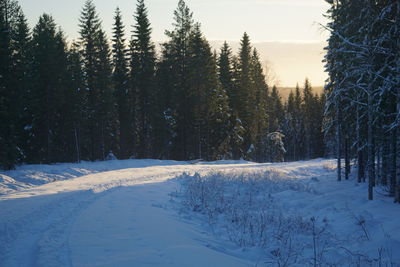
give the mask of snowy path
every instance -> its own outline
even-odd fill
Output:
[[[389,246],[395,249],[400,248],[400,235],[394,230],[398,228],[398,221],[387,219],[399,212],[399,207],[388,203],[387,198],[369,202],[364,200],[364,186],[359,186],[347,180],[348,187],[336,183],[331,161],[317,160],[316,161],[276,164],[254,164],[250,163],[197,165],[173,162],[142,166],[138,164],[126,169],[127,162],[122,164],[118,162],[105,164],[120,164],[123,169],[111,168],[112,171],[101,172],[33,187],[0,196],[0,266],[250,266],[254,266],[260,262],[257,253],[242,250],[231,243],[219,239],[202,227],[201,222],[184,218],[172,206],[170,194],[178,188],[178,182],[174,178],[185,172],[231,171],[244,172],[270,168],[286,177],[295,178],[305,186],[315,186],[315,193],[297,193],[293,191],[285,191],[275,195],[287,212],[296,213],[301,212],[303,216],[327,217],[332,223],[332,231],[346,235],[359,228],[351,218],[346,220],[338,219],[349,217],[348,210],[352,209],[367,215],[371,212],[367,222],[373,222],[377,227],[370,228],[371,234],[373,229],[383,229],[392,235]]]
[[[109,266],[118,261],[118,266],[144,266],[148,265],[177,266],[184,266],[196,256],[198,266],[203,266],[208,261],[225,263],[231,266],[240,266],[247,265],[244,261],[230,256],[207,247],[200,241],[202,233],[198,233],[187,224],[174,217],[177,213],[162,208],[169,200],[168,194],[176,188],[173,182],[164,182],[185,172],[204,170],[212,168],[238,168],[242,165],[217,165],[213,166],[191,165],[175,165],[125,169],[99,173],[47,184],[0,197],[0,266],[77,266],[100,265]],[[242,166],[255,166],[250,163]]]
[[[86,266],[90,265],[99,266],[211,266],[248,266],[251,264],[205,246],[205,235],[196,231],[193,226],[177,220],[176,214],[163,208],[164,203],[168,202],[169,198],[168,193],[174,190],[175,186],[172,182],[121,188],[114,191],[98,201],[94,202],[76,221],[72,230],[69,241],[71,248],[71,262],[73,266]]]

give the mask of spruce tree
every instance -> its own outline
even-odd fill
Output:
[[[315,106],[314,104],[313,115],[314,120],[313,129],[315,134],[316,135],[312,137],[313,150],[314,154],[313,153],[313,158],[320,158],[325,156],[325,139],[323,129],[324,115],[323,117],[326,101],[326,97],[324,92],[323,91],[320,95],[316,94],[315,95],[314,100]]]
[[[245,151],[247,151],[253,143],[250,127],[252,120],[252,111],[254,98],[254,94],[252,91],[251,79],[250,75],[251,61],[251,49],[250,38],[245,32],[241,40],[241,45],[238,58],[239,78],[238,82],[237,99],[237,106],[239,118],[240,118],[246,131],[244,138],[243,149]]]
[[[134,113],[134,120],[138,136],[136,148],[138,157],[143,158],[150,157],[155,154],[155,149],[152,145],[155,141],[157,132],[155,132],[155,128],[156,120],[159,120],[159,112],[156,108],[156,96],[155,70],[156,58],[155,47],[151,39],[151,29],[146,7],[143,0],[139,0],[137,6],[135,14],[135,23],[132,37],[130,45],[131,57],[130,65],[131,69],[130,81],[131,91],[134,95],[135,103],[133,103]]]
[[[95,117],[95,126],[97,129],[97,143],[96,147],[97,153],[97,158],[105,160],[108,154],[113,151],[118,151],[118,138],[117,129],[119,128],[115,106],[114,94],[112,82],[112,66],[110,56],[111,55],[109,46],[104,30],[99,30],[96,41],[97,55],[96,67],[95,86],[94,94],[93,94],[95,106],[94,105]]]
[[[238,115],[238,97],[237,88],[238,90],[237,82],[239,79],[239,70],[238,70],[236,57],[232,56],[232,52],[227,42],[225,42],[221,48],[218,60],[218,69],[219,79],[223,90],[225,91],[228,98],[230,118],[229,123],[229,154],[231,158],[235,159],[239,159],[244,157],[243,147],[243,137],[245,133],[242,123]]]
[[[119,122],[119,152],[118,154],[120,158],[125,159],[132,155],[132,130],[131,125],[132,117],[131,110],[134,103],[130,103],[129,98],[128,71],[127,50],[125,46],[125,39],[124,26],[122,22],[121,13],[119,8],[117,8],[114,17],[112,53],[113,57],[113,83]]]
[[[344,150],[346,159],[345,178],[349,175],[350,157],[356,156],[358,164],[358,182],[364,182],[366,173],[368,178],[368,199],[373,199],[374,186],[381,182],[386,183],[389,174],[389,182],[390,193],[394,195],[396,184],[396,151],[398,146],[396,128],[392,126],[397,124],[396,119],[391,115],[396,113],[393,97],[397,95],[398,73],[398,57],[396,57],[398,49],[398,27],[399,7],[398,1],[368,1],[357,0],[353,1],[326,1],[331,5],[327,15],[330,20],[327,26],[332,33],[328,40],[327,53],[325,59],[327,71],[329,75],[329,81],[326,87],[327,99],[325,119],[328,125],[336,126],[336,144],[338,163],[338,180],[341,180],[341,158]],[[348,146],[352,143],[356,144],[356,152],[352,151]],[[332,132],[333,127],[326,127],[327,133]],[[382,136],[384,131],[388,136]]]
[[[18,119],[18,109],[15,108],[18,98],[18,93],[15,89],[17,79],[14,72],[15,64],[12,56],[14,52],[12,47],[13,37],[20,12],[20,8],[17,2],[12,0],[0,0],[0,7],[0,75],[0,147],[2,148],[0,152],[0,167],[6,169],[13,169],[17,161],[17,154],[18,152],[16,136],[17,131],[16,130],[17,125],[15,123]]]
[[[187,52],[189,45],[190,37],[193,30],[194,24],[192,17],[192,13],[183,0],[180,0],[177,8],[174,13],[173,31],[165,31],[170,40],[162,45],[162,57],[160,65],[160,69],[158,74],[159,80],[163,80],[160,90],[162,94],[166,96],[164,111],[164,119],[168,128],[169,136],[165,136],[167,140],[164,146],[168,146],[172,151],[163,153],[170,154],[172,158],[181,160],[190,158],[188,149],[189,137],[188,129],[186,126],[190,124],[190,111],[191,105],[187,99],[189,94],[187,82],[188,62],[189,56]]]
[[[228,94],[229,98],[229,103],[233,104],[232,105],[231,118],[231,147],[232,155],[233,159],[242,159],[246,158],[246,149],[244,144],[245,140],[246,131],[244,123],[239,114],[239,104],[238,104],[240,100],[239,95],[241,76],[240,65],[238,56],[232,56],[232,68],[233,86],[232,93]]]
[[[294,98],[294,106],[296,111],[295,114],[294,118],[295,132],[295,140],[296,144],[297,158],[294,160],[303,160],[305,157],[305,141],[304,143],[305,138],[304,119],[302,106],[303,100],[300,88],[298,84],[296,86]]]
[[[235,89],[233,80],[232,59],[232,53],[231,49],[226,41],[225,41],[222,47],[221,48],[218,61],[218,67],[219,79],[223,89],[227,92],[229,99],[229,104],[231,111],[237,111],[236,105],[234,100],[235,100],[236,93],[235,95]]]
[[[82,106],[79,90],[82,88],[82,84],[77,88],[74,79],[78,79],[82,75],[81,73],[77,74],[71,72],[70,59],[70,52],[68,49],[63,32],[59,29],[56,35],[56,40],[58,68],[59,91],[58,92],[60,101],[58,109],[59,115],[57,122],[57,129],[54,136],[54,145],[57,152],[54,162],[80,162],[77,146],[78,130],[80,120],[79,116]]]
[[[114,96],[112,82],[112,72],[109,46],[104,32],[101,28],[100,21],[94,5],[91,0],[87,0],[84,5],[80,19],[80,40],[82,52],[84,69],[84,81],[87,92],[87,105],[84,126],[85,131],[82,134],[83,144],[82,148],[83,152],[83,157],[92,160],[104,159],[109,152],[118,150],[118,141],[116,131],[118,124],[114,103]]]
[[[49,163],[63,160],[60,145],[60,135],[62,111],[62,98],[63,92],[66,82],[66,47],[64,38],[62,33],[56,29],[56,25],[51,15],[43,14],[33,30],[32,47],[32,79],[29,105],[28,109],[31,117],[30,139],[28,145],[30,149],[27,153],[29,161],[39,163]]]
[[[269,112],[268,117],[269,122],[268,123],[268,132],[270,133],[274,132],[282,130],[281,129],[281,124],[283,121],[284,115],[284,111],[283,107],[282,100],[277,87],[273,85],[268,101],[269,109],[268,107]]]
[[[82,141],[82,135],[84,118],[87,104],[87,93],[84,86],[83,61],[79,48],[79,43],[73,42],[70,47],[67,58],[68,70],[68,85],[65,91],[63,99],[66,119],[65,124],[66,146],[65,151],[68,151],[69,161],[73,161],[80,162],[82,157],[82,151],[81,147]]]
[[[285,104],[285,116],[283,124],[283,134],[284,132],[286,143],[285,141],[287,153],[286,156],[286,160],[290,161],[294,161],[295,160],[297,156],[297,152],[296,147],[297,149],[296,138],[296,131],[297,131],[295,122],[296,112],[300,112],[295,109],[295,104],[294,95],[293,91],[291,91]]]
[[[31,70],[31,34],[24,14],[20,11],[16,25],[16,27],[12,45],[13,49],[13,60],[15,65],[14,74],[16,79],[14,87],[16,94],[16,101],[14,105],[17,115],[15,123],[16,131],[16,135],[19,153],[18,160],[22,161],[26,160],[23,150],[24,151],[27,146],[26,142],[28,139],[27,131],[23,130],[30,128],[29,115],[26,110],[29,104],[27,96],[30,94]]]
[[[200,25],[196,24],[191,35],[188,50],[188,74],[187,78],[188,86],[188,93],[187,100],[190,104],[190,112],[193,117],[189,117],[190,124],[187,125],[190,137],[188,150],[191,158],[203,158],[208,160],[224,158],[227,154],[228,139],[229,115],[230,117],[226,93],[221,87],[218,79],[216,61],[212,52],[209,44],[205,39],[200,29]]]
[[[81,146],[83,159],[95,160],[100,158],[95,151],[96,144],[94,141],[99,134],[95,126],[96,121],[94,116],[96,99],[95,92],[95,83],[97,54],[96,41],[97,36],[100,30],[100,21],[94,5],[91,0],[87,0],[83,7],[79,21],[80,32],[80,43],[83,62],[84,82],[84,87],[86,90],[87,98],[84,117],[84,121],[82,122],[83,130],[81,134],[82,142]]]
[[[253,160],[260,162],[265,161],[265,140],[267,132],[267,119],[268,85],[266,84],[264,72],[262,67],[258,53],[254,48],[251,60],[251,76],[252,87],[251,91],[253,95],[251,102],[253,107],[249,107],[252,111],[252,115],[253,119],[250,127],[252,143],[254,143],[256,156]]]
[[[304,127],[305,133],[304,137],[305,137],[304,141],[305,153],[305,159],[311,159],[313,153],[312,148],[313,128],[313,118],[312,109],[314,108],[315,104],[315,103],[312,92],[312,87],[307,77],[304,84],[303,94],[302,115],[303,113]]]

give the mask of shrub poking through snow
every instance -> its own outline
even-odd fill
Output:
[[[270,266],[396,266],[390,257],[390,250],[376,247],[374,255],[370,255],[365,251],[355,251],[353,247],[349,247],[350,242],[370,242],[365,220],[361,216],[355,217],[357,222],[363,230],[359,239],[334,234],[329,219],[302,215],[302,211],[287,211],[279,202],[279,197],[288,196],[295,194],[311,195],[318,194],[314,189],[303,182],[283,176],[282,172],[272,169],[263,171],[245,172],[226,172],[210,173],[203,175],[196,173],[192,175],[184,174],[178,178],[181,186],[180,191],[173,196],[179,198],[183,208],[183,212],[201,214],[207,225],[211,227],[213,233],[222,238],[230,240],[240,247],[258,247],[264,251],[263,263]]]
[[[179,195],[184,206],[192,211],[205,215],[209,224],[213,227],[215,232],[227,238],[241,247],[259,247],[270,250],[271,256],[278,262],[289,264],[294,262],[304,248],[302,241],[294,237],[293,233],[304,235],[310,234],[312,230],[312,223],[297,216],[287,216],[278,209],[270,193],[288,190],[301,191],[308,191],[307,187],[293,179],[281,179],[278,173],[270,172],[257,172],[250,174],[234,174],[214,173],[204,176],[197,173],[193,175],[184,174],[180,177],[182,189]]]

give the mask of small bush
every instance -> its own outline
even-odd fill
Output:
[[[273,195],[285,191],[315,194],[315,190],[298,180],[285,177],[283,173],[273,169],[269,169],[265,171],[256,171],[251,173],[223,172],[209,173],[203,176],[196,172],[194,175],[184,174],[178,178],[181,188],[174,196],[179,199],[184,211],[202,214],[216,235],[229,240],[241,247],[258,247],[264,249],[265,253],[263,262],[268,266],[398,266],[393,264],[390,257],[390,251],[383,248],[377,250],[376,256],[366,255],[361,252],[355,252],[346,248],[349,241],[346,237],[340,238],[329,232],[329,223],[326,218],[306,217],[283,210]],[[361,234],[369,237],[365,227]],[[357,220],[365,226],[365,220]],[[362,238],[365,242],[369,242],[368,238]]]

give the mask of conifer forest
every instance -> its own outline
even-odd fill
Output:
[[[316,93],[307,78],[292,91],[287,99],[282,98],[277,85],[269,83],[259,54],[247,33],[240,36],[240,49],[234,52],[227,42],[217,50],[213,49],[203,33],[200,23],[193,19],[193,14],[184,0],[180,0],[172,16],[174,23],[165,30],[167,41],[158,44],[152,37],[152,27],[144,0],[138,0],[129,25],[124,25],[120,9],[115,8],[112,36],[106,36],[99,13],[91,0],[85,2],[76,21],[79,26],[79,39],[68,41],[61,27],[50,14],[42,14],[35,25],[29,25],[17,0],[0,0],[0,168],[9,170],[20,164],[45,164],[65,162],[98,161],[114,158],[196,160],[242,159],[255,162],[297,161],[326,157],[337,159],[337,180],[346,180],[353,172],[360,183],[368,182],[369,200],[374,198],[374,186],[385,185],[389,196],[400,202],[400,2],[391,0],[326,0],[330,7],[326,14],[329,24],[320,26],[330,33],[325,50],[325,69],[329,76],[323,93]]]
[[[329,75],[329,80],[325,88],[327,100],[324,117],[325,132],[330,138],[326,139],[327,144],[331,143],[336,149],[338,180],[348,179],[351,171],[351,162],[355,162],[357,169],[357,176],[358,182],[368,182],[368,199],[373,200],[373,188],[379,184],[388,188],[388,194],[400,203],[400,49],[400,1],[371,1],[363,0],[347,1],[329,0],[330,8],[327,15],[331,22],[325,28],[331,32],[326,49],[327,53],[325,57],[326,69]],[[344,157],[344,167],[341,161]]]

